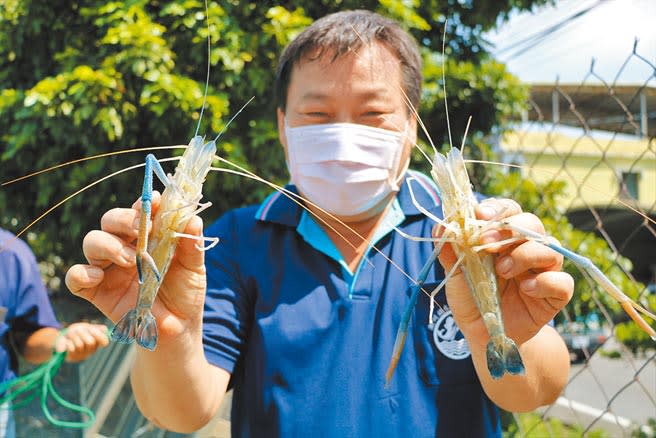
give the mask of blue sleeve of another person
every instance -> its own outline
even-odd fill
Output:
[[[44,327],[60,327],[49,300],[46,288],[41,278],[35,256],[25,242],[16,238],[10,233],[0,228],[0,305],[5,316],[0,321],[0,336],[2,340],[0,352],[0,370],[2,381],[14,377],[14,372],[10,368],[10,353],[6,341],[6,336],[9,332],[28,335]]]
[[[30,332],[46,327],[60,327],[49,300],[46,288],[41,278],[36,259],[30,248],[21,239],[15,239],[9,232],[3,231],[0,234],[0,247],[4,249],[0,254],[0,281],[3,291],[1,298],[3,307],[7,309],[5,321],[9,323],[12,330]]]

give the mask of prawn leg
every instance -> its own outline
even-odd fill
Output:
[[[567,249],[547,239],[545,236],[527,229],[522,228],[504,221],[500,222],[501,227],[514,231],[531,240],[537,241],[562,255],[574,263],[586,275],[601,287],[616,300],[617,300],[625,311],[639,327],[647,333],[652,340],[656,341],[656,331],[641,317],[640,312],[653,320],[656,320],[656,316],[622,292],[616,285],[612,283],[600,269],[595,266],[590,259]]]

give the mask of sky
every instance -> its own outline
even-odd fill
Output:
[[[648,86],[656,86],[653,67],[633,56],[618,76],[621,66],[633,51],[634,39],[638,38],[637,53],[656,65],[656,0],[557,0],[555,6],[544,6],[533,11],[513,15],[509,21],[500,25],[497,30],[487,34],[486,38],[496,46],[492,51],[496,58],[506,63],[509,70],[526,83],[554,83],[558,77],[561,84],[580,84],[590,70],[591,60],[595,58],[594,71],[609,83],[617,79],[618,84],[642,85],[648,81]],[[560,23],[562,26],[542,38],[533,38]],[[588,76],[585,83],[599,83],[598,79]],[[566,19],[580,13],[578,18]],[[531,47],[526,46],[532,42],[537,43]]]

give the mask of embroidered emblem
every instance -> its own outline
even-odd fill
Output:
[[[469,349],[468,344],[462,333],[457,326],[450,309],[441,314],[439,318],[433,327],[433,339],[436,346],[440,352],[450,359],[459,360],[469,357],[471,353]]]

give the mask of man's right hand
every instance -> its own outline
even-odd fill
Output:
[[[114,322],[135,306],[139,288],[135,258],[135,251],[141,202],[137,200],[132,208],[117,208],[107,211],[101,219],[101,230],[93,230],[86,235],[83,242],[83,250],[88,263],[75,265],[68,270],[65,282],[71,292],[91,302],[104,314]],[[196,248],[196,240],[181,237],[170,267],[163,281],[152,309],[157,322],[159,343],[168,341],[189,329],[200,330],[202,317],[206,279],[204,260],[204,253]],[[189,222],[184,232],[193,235],[201,235],[203,226],[201,218],[194,216]],[[153,198],[153,215],[159,204],[160,196],[155,191]]]
[[[209,421],[219,408],[231,376],[228,372],[208,363],[205,357],[202,340],[202,321],[206,280],[203,251],[196,249],[197,240],[180,237],[172,262],[159,290],[152,310],[158,329],[158,343],[155,351],[138,348],[131,375],[132,388],[137,404],[144,415],[160,427],[185,433],[195,431]],[[66,284],[73,293],[88,300],[114,322],[135,306],[139,287],[136,268],[135,249],[138,232],[137,227],[141,204],[138,200],[131,209],[119,208],[110,210],[102,216],[101,229],[88,232],[82,244],[88,263],[72,266],[66,274]],[[201,219],[194,215],[183,233],[201,236],[203,225]],[[153,193],[153,212],[156,212],[160,199],[159,194]]]

